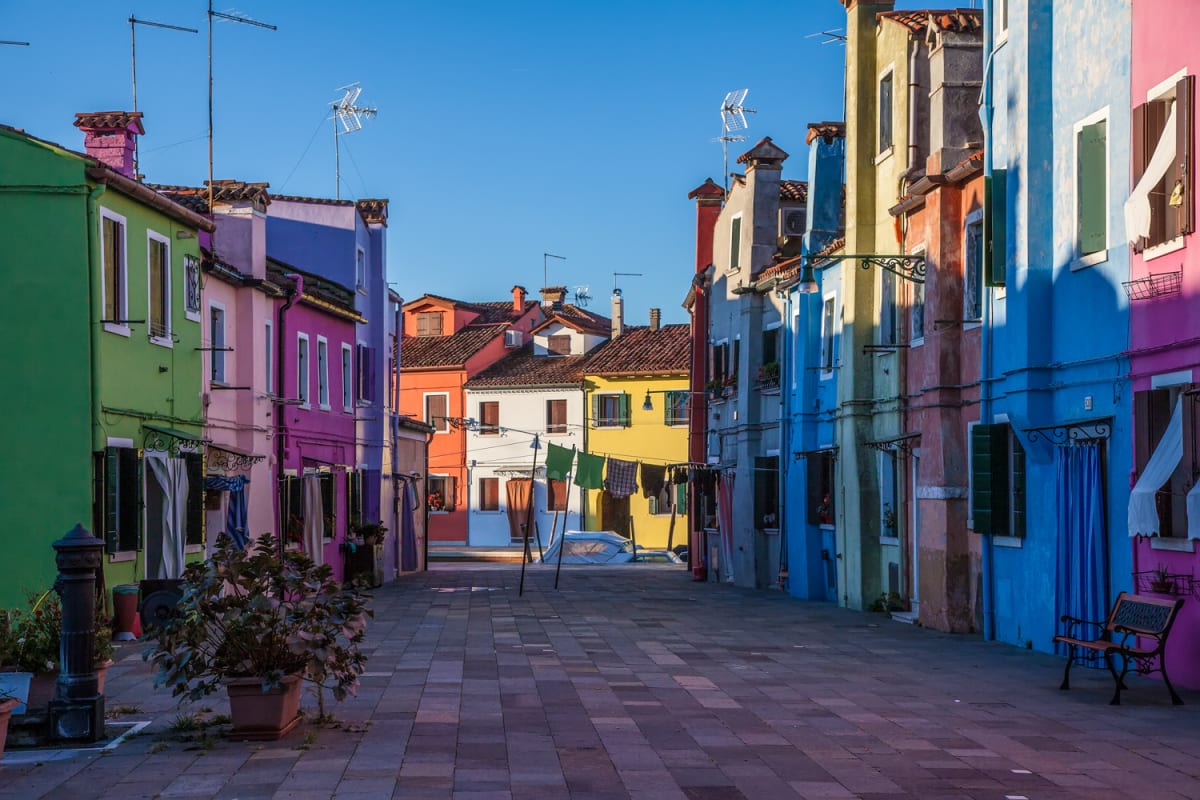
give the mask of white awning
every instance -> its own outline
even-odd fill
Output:
[[[1131,492],[1128,511],[1128,532],[1130,537],[1138,535],[1157,536],[1160,532],[1155,497],[1158,490],[1169,480],[1182,459],[1183,449],[1182,424],[1182,396],[1176,403],[1166,430]]]
[[[1149,193],[1164,177],[1176,157],[1176,104],[1173,103],[1161,136],[1143,175],[1131,193],[1124,206],[1124,219],[1127,239],[1131,243],[1136,243],[1138,239],[1149,235],[1151,223],[1151,208],[1149,200]]]

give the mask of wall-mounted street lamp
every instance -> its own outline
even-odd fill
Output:
[[[856,254],[803,256],[801,278],[801,284],[798,288],[800,292],[809,293],[817,291],[810,264],[814,261],[826,262],[831,261],[858,261],[863,269],[869,269],[873,266],[883,269],[915,283],[924,284],[926,267],[924,255]],[[809,289],[802,288],[807,277],[813,287]]]
[[[653,390],[647,389],[641,410],[649,412],[654,410],[651,394],[678,394],[682,393],[690,395],[695,394],[705,394],[705,392],[679,389],[680,390]]]

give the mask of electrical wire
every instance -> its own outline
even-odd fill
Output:
[[[279,194],[283,194],[284,190],[309,151],[315,139],[321,128],[329,118],[325,117],[323,113],[320,119],[300,157],[280,186],[279,190]]]

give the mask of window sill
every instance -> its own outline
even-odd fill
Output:
[[[1075,258],[1070,267],[1072,272],[1081,270],[1108,261],[1108,251],[1105,249],[1093,253],[1080,255]]]
[[[199,312],[192,312],[188,311],[190,312],[185,312],[185,316],[186,320],[193,322],[199,323],[201,319]]]
[[[1184,241],[1184,237],[1180,235],[1171,240],[1158,245],[1146,248],[1142,253],[1143,261],[1147,262],[1180,250],[1185,247]]]
[[[876,166],[891,158],[894,152],[894,145],[890,145],[878,153],[873,162]]]
[[[427,513],[431,516],[447,515],[451,512],[443,510],[431,510]]]
[[[479,515],[496,516],[500,516],[504,513],[504,509],[478,509],[474,512]]]
[[[120,551],[118,552],[109,554],[109,563],[114,563],[133,562],[137,557],[137,551]]]
[[[173,349],[173,341],[168,337],[154,337],[149,337],[149,342],[154,345],[168,349]]]
[[[996,535],[992,537],[992,542],[994,546],[1015,549],[1019,549],[1023,548],[1023,537],[1007,536],[1002,536]]]
[[[666,426],[672,428],[680,428],[684,429],[688,428],[688,421],[683,421],[681,422],[677,422],[667,423]]]
[[[130,328],[126,325],[108,322],[103,324],[104,331],[128,338],[131,336]]]
[[[923,346],[924,342],[924,338],[923,337],[919,338],[911,339],[909,345],[910,349]]]
[[[1195,540],[1170,537],[1165,538],[1161,537],[1150,537],[1150,543],[1151,549],[1156,550],[1195,553]]]
[[[302,410],[308,411],[312,409],[311,403],[307,402],[301,402],[297,407]]]
[[[879,541],[881,545],[899,546],[900,540],[898,536],[880,536]]]
[[[191,544],[193,545],[185,545],[185,554],[198,554],[202,553],[204,549],[204,545]]]
[[[356,291],[358,294],[366,296],[368,294],[368,290],[365,285],[361,285],[356,287]]]
[[[331,405],[327,404],[319,404],[319,409],[322,411],[331,411],[332,409]]]

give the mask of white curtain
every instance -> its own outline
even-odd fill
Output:
[[[1131,493],[1128,512],[1128,532],[1130,536],[1143,535],[1154,536],[1159,535],[1159,520],[1155,502],[1155,494],[1171,477],[1182,458],[1183,450],[1182,425],[1182,397],[1176,403],[1166,430]],[[1189,517],[1191,501],[1189,496]]]
[[[185,532],[189,486],[185,459],[170,456],[163,451],[146,451],[145,459],[163,492],[161,565],[157,579],[174,579],[182,577],[184,565]]]
[[[1127,238],[1130,243],[1136,243],[1139,237],[1148,236],[1150,232],[1151,220],[1151,208],[1149,200],[1149,193],[1164,177],[1176,156],[1176,104],[1173,103],[1167,119],[1165,127],[1153,154],[1143,174],[1124,205],[1124,218]]]
[[[1200,539],[1200,481],[1198,481],[1188,493],[1186,499],[1186,509],[1188,524],[1188,539]]]
[[[310,473],[303,476],[304,542],[304,548],[317,566],[323,564],[324,531],[324,519],[320,480],[317,474]]]

